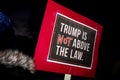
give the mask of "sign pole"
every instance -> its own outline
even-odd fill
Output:
[[[71,74],[65,74],[64,79],[65,80],[71,80]]]

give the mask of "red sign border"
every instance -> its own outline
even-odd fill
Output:
[[[38,37],[38,41],[37,43],[34,57],[35,65],[36,70],[41,70],[46,71],[59,73],[66,74],[70,74],[78,76],[90,77],[94,77],[95,75],[97,65],[98,53],[99,46],[102,32],[102,26],[94,21],[86,17],[74,12],[71,10],[62,6],[59,4],[51,0],[48,0],[47,6],[46,9],[43,20],[39,36]],[[92,67],[91,69],[87,69],[85,68],[72,66],[60,64],[52,62],[47,61],[48,54],[51,40],[52,34],[54,28],[54,24],[56,16],[57,13],[64,14],[64,15],[69,17],[77,21],[92,27],[93,28],[97,30],[96,39],[94,47],[94,51],[92,52],[94,52],[93,57]]]

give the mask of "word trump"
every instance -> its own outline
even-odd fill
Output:
[[[78,38],[81,34],[81,30],[73,27],[64,23],[61,22],[61,27],[60,31],[69,35],[71,35]]]

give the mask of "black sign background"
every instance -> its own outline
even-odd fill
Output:
[[[91,68],[93,54],[94,52],[93,53],[94,49],[94,45],[96,33],[97,30],[94,29],[82,24],[75,21],[74,20],[67,17],[61,14],[58,14],[57,12],[56,21],[54,27],[53,35],[52,37],[49,53],[48,60],[52,61],[66,64],[76,66],[80,67],[78,66],[81,66]],[[82,37],[74,37],[76,36],[69,35],[60,31],[61,27],[61,23],[64,23],[73,27],[77,29],[81,30],[81,32],[87,32],[87,40],[83,40]],[[79,40],[83,41],[83,42],[91,44],[89,46],[89,51],[88,51],[81,49],[79,49],[71,46],[74,44],[72,44],[74,39]],[[70,46],[68,46],[65,44],[57,44],[58,34],[63,35],[66,37],[72,37],[73,39],[72,41],[71,39],[71,42]],[[56,55],[57,48],[56,45],[67,48],[69,49],[67,55],[67,57],[62,56],[58,55]],[[72,49],[74,54],[75,50],[76,51],[82,52],[83,53],[82,58],[81,60],[70,58],[70,54]]]

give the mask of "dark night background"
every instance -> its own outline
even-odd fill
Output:
[[[100,44],[99,51],[98,63],[96,73],[95,78],[88,78],[77,76],[73,76],[72,74],[72,79],[70,80],[120,80],[120,49],[119,44],[120,46],[119,31],[119,17],[120,19],[119,12],[119,7],[120,7],[117,1],[115,0],[111,0],[107,2],[104,1],[106,0],[55,0],[55,1],[64,6],[78,13],[91,19],[95,21],[103,26],[103,31]],[[14,0],[16,1],[10,0],[0,0],[0,11],[6,14],[11,20],[13,29],[14,29],[15,35],[14,34],[12,40],[7,41],[7,45],[5,40],[1,40],[5,37],[1,37],[0,35],[0,49],[9,48],[9,45],[15,44],[17,49],[18,49],[29,55],[33,57],[39,31],[41,23],[45,9],[47,0]],[[7,68],[3,66],[5,65],[1,65],[0,68],[0,80],[26,80],[64,80],[64,74],[52,73],[50,72],[38,71],[37,70],[35,74],[31,74],[27,71],[20,68]],[[8,36],[8,34],[5,35]]]

